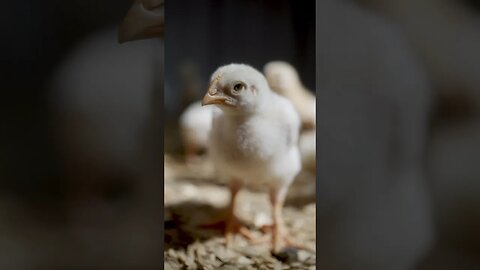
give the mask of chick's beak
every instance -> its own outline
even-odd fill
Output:
[[[220,78],[217,78],[216,81],[212,82],[207,92],[203,98],[202,101],[202,106],[216,104],[224,105],[229,106],[234,106],[233,102],[234,102],[232,99],[225,95],[222,91],[217,88],[217,84],[216,82]]]
[[[221,94],[211,94],[210,91],[208,91],[202,100],[202,106],[216,104],[229,105],[226,103],[228,98]]]
[[[120,27],[118,39],[120,43],[141,39],[164,36],[164,0],[135,0],[135,1],[130,9]]]

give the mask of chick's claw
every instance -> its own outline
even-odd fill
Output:
[[[233,243],[233,238],[236,234],[240,234],[241,235],[249,241],[250,241],[256,238],[255,237],[247,227],[241,223],[238,219],[235,218],[228,221],[227,220],[225,231],[225,242],[227,247],[231,247]]]
[[[274,252],[278,252],[286,248],[293,248],[305,250],[313,252],[314,250],[307,246],[299,243],[292,237],[290,235],[287,231],[280,231],[272,234],[272,248]]]
[[[285,248],[294,248],[314,252],[312,248],[305,245],[299,243],[290,235],[285,227],[279,228],[275,228],[274,224],[270,224],[268,225],[263,225],[260,229],[263,233],[267,234],[267,233],[272,235],[264,235],[267,237],[262,238],[262,243],[264,242],[271,241],[272,245],[272,249],[277,252]]]
[[[237,234],[239,234],[249,241],[254,241],[256,238],[250,230],[237,218],[233,217],[234,218],[227,218],[217,221],[209,223],[199,225],[200,228],[207,229],[211,229],[224,231],[225,238],[225,242],[229,248],[233,242],[233,237]]]

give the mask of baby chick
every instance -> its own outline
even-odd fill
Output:
[[[303,129],[312,129],[315,125],[315,95],[305,88],[300,80],[298,73],[293,66],[286,62],[280,61],[271,61],[264,66],[264,74],[271,88],[276,92],[290,100],[300,116]]]
[[[189,105],[180,117],[180,131],[185,150],[186,158],[188,162],[194,161],[198,156],[198,155],[207,150],[209,135],[211,129],[212,123],[213,112],[216,108],[212,106],[206,107],[202,107],[200,100]]]
[[[239,232],[251,239],[245,228],[239,225],[239,220],[234,216],[235,199],[239,190],[243,185],[252,186],[258,185],[268,189],[272,210],[272,247],[275,252],[288,245],[294,245],[288,235],[282,216],[282,209],[289,186],[302,167],[298,146],[300,123],[299,116],[290,102],[271,90],[266,79],[259,71],[245,64],[230,64],[219,68],[213,73],[208,91],[202,100],[203,105],[217,105],[221,111],[214,114],[210,138],[209,153],[214,163],[219,177],[230,181],[231,196],[226,229],[226,237],[227,247],[231,244],[233,234]]]

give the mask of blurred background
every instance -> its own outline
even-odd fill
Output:
[[[0,269],[157,269],[161,267],[162,224],[161,219],[162,204],[161,161],[161,133],[158,128],[160,114],[152,113],[151,94],[161,92],[163,85],[162,72],[163,48],[159,39],[119,45],[117,39],[118,28],[133,1],[33,1],[23,0],[12,2],[2,8],[1,30],[3,34],[1,48],[4,97],[2,101],[0,168],[0,232]]]
[[[480,43],[480,18],[479,1],[453,0],[318,0],[316,16],[316,82],[318,120],[318,199],[317,203],[319,262],[324,269],[480,269],[480,210],[479,131],[480,55],[478,50]]]

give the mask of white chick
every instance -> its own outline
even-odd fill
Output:
[[[303,128],[309,129],[315,127],[315,109],[316,103],[314,94],[304,87],[295,68],[287,62],[279,61],[271,61],[264,66],[264,74],[271,88],[276,92],[290,100],[300,116]]]
[[[245,231],[240,225],[234,214],[235,200],[238,191],[244,185],[258,185],[268,189],[273,213],[272,249],[278,251],[287,244],[294,245],[288,236],[282,215],[282,209],[288,189],[294,178],[300,172],[301,164],[298,146],[298,140],[300,125],[300,120],[294,108],[288,100],[274,93],[270,88],[264,76],[254,68],[243,64],[230,64],[219,68],[213,73],[208,91],[203,99],[203,105],[216,104],[222,111],[215,114],[212,128],[209,152],[214,163],[219,177],[230,180],[231,195],[226,230],[226,243],[230,244],[233,233]],[[248,237],[248,233],[242,233]]]
[[[198,156],[206,151],[208,146],[209,136],[212,125],[213,112],[216,108],[212,106],[203,107],[200,100],[189,105],[180,117],[180,130],[187,160],[189,162],[194,161]]]

